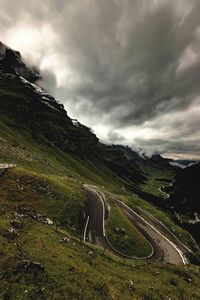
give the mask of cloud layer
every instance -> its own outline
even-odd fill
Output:
[[[200,157],[200,123],[199,119],[200,107],[200,10],[200,0],[104,0],[100,1],[96,0],[51,0],[35,1],[18,0],[12,1],[0,0],[1,8],[0,25],[3,41],[11,46],[20,50],[27,61],[38,65],[43,73],[45,87],[51,91],[57,98],[63,102],[70,116],[79,118],[83,122],[92,127],[104,141],[121,143],[143,148],[148,152],[160,152],[166,155],[187,157],[192,158]]]

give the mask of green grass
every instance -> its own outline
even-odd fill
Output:
[[[141,188],[144,192],[157,196],[164,198],[164,194],[159,190],[160,187],[164,185],[168,185],[167,180],[172,180],[174,176],[174,174],[172,171],[164,170],[163,171],[152,167],[148,167],[144,166],[143,165],[142,170],[147,176],[147,179],[144,184],[141,184]],[[159,179],[166,180],[166,182],[157,180]]]
[[[43,214],[48,216],[59,223],[65,223],[65,219],[71,220],[72,217],[77,216],[73,222],[72,222],[70,227],[75,227],[79,232],[79,220],[78,218],[81,207],[83,208],[85,200],[85,194],[82,187],[82,184],[78,181],[70,177],[64,176],[41,174],[25,169],[19,168],[17,167],[6,172],[0,181],[1,195],[0,199],[2,204],[11,206],[15,205],[19,206],[24,205],[40,211]],[[67,206],[70,206],[71,210],[67,210]],[[67,215],[62,215],[64,211]],[[74,204],[70,202],[74,200]]]
[[[148,242],[144,237],[138,230],[129,220],[126,215],[122,212],[120,208],[110,203],[111,208],[110,212],[110,216],[107,224],[106,225],[106,230],[107,236],[109,240],[113,247],[122,253],[131,256],[135,256],[139,257],[148,256],[151,252],[151,247]],[[120,232],[123,228],[126,232]],[[115,231],[117,227],[120,231]]]
[[[195,250],[196,248],[196,243],[189,233],[184,229],[176,224],[173,220],[173,216],[168,212],[165,212],[152,205],[152,204],[142,199],[136,195],[132,194],[133,195],[126,195],[114,194],[116,198],[117,198],[124,202],[130,207],[136,211],[137,211],[137,207],[141,207],[142,208],[151,214],[156,218],[162,222],[186,245],[190,247],[191,249]]]
[[[96,165],[95,161],[83,160],[64,153],[54,146],[47,143],[39,144],[26,132],[20,132],[5,121],[0,124],[0,162],[17,163],[17,167],[6,172],[0,179],[0,298],[5,299],[132,299],[190,299],[200,299],[200,281],[198,268],[194,266],[187,267],[163,266],[159,264],[136,260],[127,261],[125,266],[121,259],[106,251],[104,256],[101,247],[81,243],[80,212],[84,210],[85,202],[85,193],[83,189],[83,182],[105,187],[103,190],[112,193],[132,207],[141,206],[166,223],[170,226],[175,226],[170,216],[156,209],[150,204],[127,191],[120,190],[120,180],[104,167]],[[145,255],[149,250],[146,241],[117,207],[112,206],[110,222],[107,227],[109,237],[119,250],[131,255]],[[11,222],[15,216],[16,208],[21,205],[33,208],[41,214],[47,216],[54,221],[54,225],[50,226],[43,224],[38,220],[22,218],[22,227],[19,231],[19,235],[13,238],[8,231]],[[19,267],[24,259],[40,262],[44,267],[44,272],[39,273],[19,271]],[[114,232],[115,226],[125,228],[128,238],[115,236]],[[61,243],[65,233],[70,237],[70,243]],[[59,231],[55,233],[55,222],[59,223]],[[95,253],[91,256],[87,253],[91,250]],[[190,283],[186,280],[188,276],[192,279]],[[177,232],[181,231],[178,226]]]
[[[43,224],[35,220],[23,218],[23,226],[19,231],[19,235],[17,239],[19,247],[16,247],[16,240],[10,240],[6,237],[5,233],[9,227],[9,222],[12,217],[12,211],[5,210],[4,217],[0,218],[1,239],[0,248],[1,255],[0,266],[0,294],[2,298],[15,299],[128,299],[165,299],[170,296],[173,299],[198,299],[200,294],[199,283],[198,268],[192,267],[185,268],[181,267],[159,265],[136,260],[127,261],[125,266],[122,260],[107,252],[103,255],[102,250],[98,247],[88,244],[84,244],[78,239],[69,234],[65,230],[63,234],[55,231],[54,227]],[[44,271],[38,272],[31,271],[27,273],[20,268],[24,259],[39,262],[44,267]],[[61,242],[66,233],[70,239],[67,243]],[[93,255],[89,255],[89,251],[93,251]],[[187,282],[187,278],[191,278],[191,282]]]

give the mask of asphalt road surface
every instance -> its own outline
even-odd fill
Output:
[[[184,255],[182,250],[172,241],[167,237],[162,234],[156,227],[148,222],[124,203],[121,201],[113,198],[113,202],[122,209],[129,219],[138,229],[145,237],[152,246],[152,253],[147,257],[139,258],[142,259],[147,259],[157,261],[164,263],[169,263],[179,265],[188,263]],[[86,190],[87,202],[87,213],[88,211],[87,221],[84,230],[84,242],[87,238],[89,242],[101,244],[105,249],[108,249],[117,255],[126,258],[137,258],[135,257],[130,257],[121,253],[114,249],[108,240],[106,236],[105,227],[105,207],[104,203],[105,199],[105,195],[101,192],[99,192],[97,187],[92,186],[88,185],[84,185]]]

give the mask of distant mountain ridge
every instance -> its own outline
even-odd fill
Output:
[[[171,160],[169,161],[170,165],[177,167],[176,166],[183,169],[184,168],[188,167],[194,164],[198,163],[198,161],[190,160]]]
[[[198,163],[190,166],[179,171],[176,176],[175,178],[174,187],[174,191],[171,196],[169,200],[171,206],[172,205],[177,211],[184,212],[188,212],[192,213],[196,211],[200,213],[200,176],[199,178],[200,172],[200,163]]]
[[[178,222],[190,232],[196,240],[200,242],[200,233],[199,235],[200,229],[200,163],[197,163],[180,170],[176,176],[172,187],[169,187],[171,193],[170,197],[167,202],[169,206],[175,213],[176,218]]]

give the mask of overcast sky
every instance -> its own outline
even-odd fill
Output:
[[[30,0],[0,0],[0,29],[2,42],[20,51],[25,60],[40,67],[44,80],[43,85],[55,96],[63,102],[70,117],[77,118],[83,123],[93,128],[96,134],[104,141],[111,143],[119,143],[143,149],[148,153],[157,152],[170,157],[200,159],[200,0],[194,0]]]

